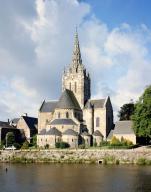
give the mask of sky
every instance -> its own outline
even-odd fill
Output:
[[[38,116],[38,110],[43,100],[54,100],[59,99],[61,92],[61,78],[63,69],[71,63],[71,59],[74,39],[75,27],[77,24],[78,30],[83,63],[90,73],[92,85],[91,86],[92,98],[104,98],[109,95],[113,104],[115,121],[117,118],[117,113],[122,105],[131,101],[136,102],[146,87],[151,84],[151,12],[150,14],[151,0],[145,0],[86,0],[19,0],[0,0],[1,5],[0,8],[0,120],[5,120],[21,116],[24,112],[31,116]]]

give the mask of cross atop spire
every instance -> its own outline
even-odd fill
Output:
[[[76,29],[74,41],[74,47],[72,57],[72,64],[77,65],[82,64],[81,54],[80,49],[79,41],[78,36],[77,27],[76,25]]]

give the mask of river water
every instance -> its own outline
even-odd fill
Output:
[[[151,166],[140,166],[120,165],[116,166],[90,165],[78,165],[44,164],[0,164],[0,192],[151,192]],[[5,170],[7,166],[8,171]]]

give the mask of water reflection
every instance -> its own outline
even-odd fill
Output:
[[[147,166],[119,166],[111,166],[89,165],[68,165],[36,164],[30,164],[26,165],[16,164],[0,164],[0,181],[1,191],[10,192],[28,192],[26,191],[33,192],[87,192],[123,192],[151,192],[151,167]],[[8,169],[7,173],[5,170],[6,166]]]

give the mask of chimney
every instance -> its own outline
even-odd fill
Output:
[[[10,120],[8,118],[8,123],[10,123]]]
[[[27,117],[28,116],[27,113],[25,113],[22,115]]]

